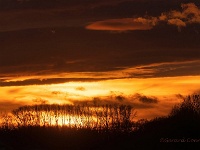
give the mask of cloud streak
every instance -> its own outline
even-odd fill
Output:
[[[110,19],[102,21],[98,21],[91,24],[87,26],[86,25],[86,29],[93,30],[102,30],[119,31],[136,30],[148,30],[152,29],[155,24],[156,20],[156,18],[149,19],[143,18],[135,18],[137,19],[131,18],[125,18],[121,19]]]
[[[22,76],[16,77],[16,76],[5,78],[0,77],[0,85],[1,87],[6,86],[16,86],[35,85],[52,84],[56,84],[68,82],[95,82],[109,80],[121,79],[132,78],[146,78],[165,77],[186,76],[198,76],[200,73],[200,61],[198,60],[195,60],[191,61],[185,61],[154,63],[143,65],[130,66],[122,68],[117,69],[119,70],[114,70],[98,72],[88,72],[76,73],[78,72],[70,73],[63,73],[35,76]],[[80,91],[84,91],[85,89],[81,86],[76,88],[76,90]]]
[[[185,4],[181,4],[182,11],[173,10],[168,12],[164,12],[159,16],[155,17],[151,16],[142,17],[134,18],[129,18],[113,19],[109,19],[92,23],[87,26],[86,25],[86,29],[93,30],[100,30],[119,31],[139,30],[149,30],[153,29],[154,26],[159,25],[159,23],[164,22],[169,25],[173,25],[178,27],[179,31],[182,27],[185,27],[190,24],[200,24],[200,9],[193,3],[189,3]]]

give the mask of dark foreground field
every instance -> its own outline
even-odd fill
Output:
[[[147,149],[152,150],[156,149],[163,150],[189,150],[200,149],[200,105],[199,98],[192,98],[188,97],[184,102],[174,108],[168,116],[160,118],[156,118],[150,121],[141,121],[134,123],[135,130],[117,129],[102,129],[97,130],[89,128],[84,128],[54,127],[44,127],[38,126],[20,127],[13,129],[1,128],[0,133],[0,149],[9,150],[34,150],[80,150],[78,149],[87,150],[101,150],[122,149],[145,150]]]

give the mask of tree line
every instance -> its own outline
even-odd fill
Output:
[[[2,119],[3,121],[2,126],[5,128],[13,128],[27,126],[63,126],[75,128],[88,128],[100,130],[103,129],[110,129],[108,130],[114,129],[129,130],[132,126],[132,119],[135,115],[135,112],[131,106],[127,105],[102,105],[98,106],[84,105],[71,105],[63,104],[65,105],[53,104],[40,104],[42,105],[23,106],[13,110],[11,114],[5,115]]]

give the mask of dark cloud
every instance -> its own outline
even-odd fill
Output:
[[[89,6],[92,7],[106,5],[113,5],[126,1],[136,1],[134,0],[108,0],[110,1],[102,0],[66,0],[31,0],[1,0],[0,2],[1,6],[0,8],[4,10],[9,9],[18,9],[37,8],[54,8],[64,6],[71,6],[71,7],[79,5]]]
[[[125,0],[91,0],[48,0],[50,1],[36,0],[22,1],[20,2],[16,0],[1,0],[0,3],[0,32],[19,30],[30,29],[35,28],[58,27],[83,26],[89,22],[93,22],[95,21],[115,18],[117,19],[124,18],[128,18],[147,15],[152,16],[157,16],[164,12],[174,9],[175,10],[179,8],[181,3],[187,3],[188,1],[191,3],[199,4],[198,0],[177,0],[172,2],[165,0]]]
[[[83,87],[76,87],[76,90],[80,91],[84,91],[87,90]]]
[[[158,103],[158,99],[155,97],[153,97],[142,95],[138,93],[136,94],[134,94],[133,97],[134,99],[138,99],[140,102],[145,103]]]
[[[22,1],[20,2],[16,0],[1,0],[0,3],[0,32],[20,30],[36,28],[57,27],[81,26],[84,26],[86,23],[99,18],[106,17],[108,13],[103,11],[108,11],[113,17],[113,13],[116,12],[115,7],[119,7],[121,3],[126,2],[132,2],[129,0],[112,0],[108,1],[104,0],[65,0],[47,0],[49,1],[38,0]],[[127,8],[124,5],[123,8]],[[120,13],[115,14],[119,15]],[[118,8],[119,10],[122,8]]]
[[[139,71],[136,72],[125,72],[127,78],[127,73],[128,73],[130,77],[140,77],[151,76],[151,77],[164,76],[199,75],[199,62],[200,50],[199,52],[200,44],[200,35],[195,32],[200,29],[198,26],[191,26],[179,33],[176,28],[166,28],[165,25],[162,29],[158,28],[147,31],[141,31],[127,32],[119,34],[115,34],[107,32],[91,31],[78,28],[55,28],[56,32],[53,36],[50,29],[36,29],[13,32],[5,32],[0,34],[1,55],[0,56],[0,72],[1,86],[6,85],[14,85],[45,84],[58,83],[70,81],[90,81],[90,79],[77,79],[73,77],[73,73],[83,72],[87,77],[87,73],[93,74],[88,78],[101,78],[99,79],[91,79],[91,81],[103,80],[108,77],[101,77],[108,72],[113,71],[123,71],[123,69],[134,68]],[[31,80],[22,79],[25,81],[6,83],[11,78],[18,78],[24,76]],[[71,74],[68,80],[65,76],[59,77],[63,73],[67,73]],[[154,72],[143,72],[145,71],[151,70]],[[53,79],[49,79],[53,75],[54,75]],[[48,79],[46,80],[40,81],[40,79]]]
[[[53,96],[54,95],[58,95],[62,93],[59,91],[52,91]]]
[[[80,26],[84,24],[84,22],[78,17],[76,17],[78,12],[77,13],[67,9],[54,9],[34,10],[30,9],[32,10],[17,10],[2,12],[0,15],[1,18],[0,23],[0,32],[13,31],[30,29],[39,28],[48,28],[61,27],[66,26],[64,27],[75,26]]]
[[[13,1],[12,9],[1,9],[0,18],[0,43],[1,47],[0,52],[0,86],[19,85],[46,84],[57,83],[72,81],[95,81],[107,79],[112,79],[109,77],[101,77],[105,74],[113,71],[117,71],[121,72],[125,69],[134,68],[138,72],[125,72],[125,77],[148,77],[194,75],[199,75],[199,62],[189,63],[187,62],[199,60],[200,52],[199,50],[200,46],[200,25],[197,23],[198,17],[197,13],[199,5],[198,1],[190,1],[191,3],[186,5],[188,1],[181,1],[177,0],[172,2],[160,0],[137,0],[101,1],[97,0],[93,1],[52,1],[48,3],[60,3],[51,7],[45,6],[48,1],[42,2],[41,6],[47,9],[37,8],[36,2],[27,2],[23,1],[20,7]],[[118,26],[117,29],[127,30],[127,28],[136,29],[136,30],[118,34],[110,32],[87,30],[84,28],[90,22],[92,22],[106,26]],[[73,77],[74,73],[81,73],[88,74],[94,74],[87,79],[85,77],[77,78]],[[182,28],[186,22],[186,27],[182,29],[179,33],[175,24]],[[66,73],[70,74],[70,78],[60,75]],[[10,79],[18,78],[25,77],[20,80],[11,81]],[[6,6],[6,2],[1,1],[2,6]],[[179,65],[171,62],[184,62]],[[133,24],[131,24],[130,18],[133,18]],[[186,3],[184,4],[181,9],[181,3]],[[95,22],[101,20],[103,22]],[[159,64],[154,66],[151,64]],[[116,20],[111,19],[116,17]]]
[[[158,98],[149,96],[147,96],[140,94],[137,93],[133,95],[126,95],[122,93],[121,94],[118,92],[113,92],[113,91],[109,94],[111,95],[95,97],[91,100],[75,100],[71,101],[73,104],[78,105],[83,105],[85,104],[93,106],[96,105],[96,106],[101,105],[120,105],[124,104],[125,105],[129,105],[136,109],[152,108],[156,107],[156,105],[159,101],[158,102]]]
[[[0,82],[0,86],[19,86],[32,85],[36,85],[51,84],[55,84],[75,81],[80,82],[92,82],[96,81],[109,80],[106,78],[51,78],[49,79],[42,79],[44,80],[38,79],[31,79],[19,81]],[[115,78],[111,78],[109,79],[113,79]],[[80,91],[79,87],[77,90],[79,89]],[[54,92],[53,94],[55,94]]]
[[[44,104],[48,103],[48,101],[44,99],[40,98],[36,98],[32,100],[34,103],[39,104]]]
[[[115,97],[117,101],[121,101],[121,102],[125,100],[126,99],[123,95],[119,95]]]
[[[65,0],[1,0],[0,2],[1,6],[0,8],[3,10],[13,9],[17,9],[38,8],[52,8],[64,6],[76,6],[83,5],[84,7],[89,6],[93,8],[96,7],[107,6],[111,6],[123,3],[140,3],[144,4],[145,3],[149,4],[150,2],[153,3],[160,3],[164,1],[166,1],[163,3],[168,3],[168,1],[166,0],[108,0],[110,1],[104,0]],[[175,0],[174,4],[175,3],[186,2],[188,2],[188,0]],[[193,1],[198,1],[196,0],[190,0]]]

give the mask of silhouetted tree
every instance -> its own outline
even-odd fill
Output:
[[[100,130],[104,129],[111,130],[126,130],[131,128],[132,108],[131,106],[123,105],[87,105],[85,104],[81,106],[79,105],[62,105],[54,104],[50,105],[46,104],[40,104],[42,105],[24,106],[20,107],[12,111],[12,117],[10,117],[10,121],[8,121],[7,117],[4,117],[4,123],[7,127],[9,122],[11,122],[13,126],[19,127],[26,126],[61,126],[65,126],[79,128],[87,128]]]
[[[198,95],[191,95],[184,98],[184,99],[182,103],[177,105],[175,105],[170,114],[170,116],[175,117],[184,118],[182,119],[186,118],[185,119],[191,118],[196,119],[200,119],[200,96]]]

